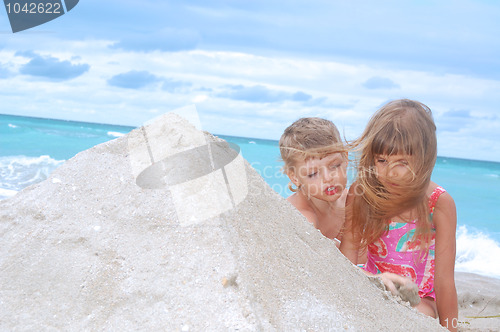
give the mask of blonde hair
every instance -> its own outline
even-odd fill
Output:
[[[403,99],[392,101],[383,106],[373,115],[361,137],[352,143],[351,147],[359,153],[355,194],[350,212],[351,214],[353,231],[364,247],[380,238],[388,229],[388,220],[405,212],[415,208],[417,221],[416,231],[412,241],[420,239],[422,244],[421,250],[428,248],[430,242],[432,225],[429,215],[427,190],[437,155],[436,127],[429,107],[417,101]],[[375,159],[377,155],[390,156],[395,154],[408,156],[408,177],[397,182],[398,186],[388,189],[378,180],[375,170]]]
[[[297,162],[304,161],[310,158],[323,158],[330,154],[338,152],[343,153],[345,158],[346,149],[341,139],[339,131],[333,122],[328,120],[316,117],[308,117],[299,119],[286,128],[279,141],[281,158],[284,163],[283,171],[286,172],[293,169],[296,166]],[[297,191],[290,186],[289,186],[291,191]]]

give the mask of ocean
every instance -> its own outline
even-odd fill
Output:
[[[0,199],[6,199],[28,186],[45,180],[53,170],[78,153],[98,144],[123,136],[134,128],[122,126],[5,115],[0,115]],[[500,196],[500,163],[439,157],[432,176],[432,180],[445,188],[455,200],[458,215],[456,271],[469,272],[491,277],[500,278]],[[261,139],[216,135],[239,146],[243,156],[276,192],[285,197],[291,194],[287,187],[288,179],[281,171],[282,164],[279,159],[278,141]]]

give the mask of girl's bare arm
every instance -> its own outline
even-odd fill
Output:
[[[434,211],[433,217],[433,221],[436,228],[435,249],[435,279],[434,283],[436,298],[436,302],[440,323],[451,331],[456,331],[458,323],[458,313],[457,296],[454,277],[454,272],[456,249],[456,226],[457,220],[455,203],[452,197],[445,191],[439,198]]]
[[[350,211],[354,197],[356,182],[350,188],[346,200],[346,210],[344,227],[343,234],[341,239],[340,250],[353,264],[357,264],[359,248],[359,244],[356,240],[351,226],[352,224],[351,215],[352,217],[352,211]]]

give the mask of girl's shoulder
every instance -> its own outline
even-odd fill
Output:
[[[303,196],[298,193],[294,193],[286,199],[286,200],[294,206],[301,214],[305,216],[308,221],[314,224],[317,222],[317,216],[315,212],[304,198]]]
[[[437,200],[439,197],[444,196],[442,197],[449,196],[449,193],[446,191],[447,190],[434,182],[430,181],[430,183],[426,192],[428,197],[432,200]]]
[[[430,210],[432,212],[437,203],[438,199],[447,191],[444,188],[431,181],[427,190],[427,195],[429,198],[429,202],[428,202]]]
[[[455,202],[450,194],[443,190],[435,199],[435,206],[431,208],[432,216],[432,222],[436,231],[436,243],[451,243],[455,238],[457,218]],[[432,182],[429,187],[432,188],[431,192],[437,192],[441,191],[439,186]]]
[[[436,190],[440,190],[441,189],[445,191],[443,187],[439,186],[439,185],[432,181],[431,180],[427,189],[427,195],[430,197]]]
[[[435,183],[431,181],[428,188],[427,193],[430,199],[429,202],[431,208],[442,211],[455,210],[455,204],[453,199],[451,195],[442,187]]]

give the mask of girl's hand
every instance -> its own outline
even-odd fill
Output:
[[[342,192],[340,197],[335,201],[334,208],[336,209],[340,209],[344,212],[345,212],[346,200],[348,194],[348,190],[349,189],[345,188],[344,189]]]
[[[377,276],[382,280],[385,287],[395,296],[399,296],[402,300],[410,302],[410,306],[415,306],[419,304],[420,300],[420,297],[418,293],[418,287],[410,278],[401,276],[393,273],[385,272]]]
[[[341,225],[343,225],[345,220],[346,200],[348,194],[348,190],[346,187],[342,192],[340,197],[334,202],[332,207],[333,211],[333,213],[337,219],[342,221]]]
[[[342,238],[342,230],[343,230],[346,218],[345,212],[346,210],[346,201],[348,190],[346,187],[342,192],[340,197],[332,204],[330,208],[331,210],[332,218],[330,219],[332,224],[332,228],[336,229],[338,233],[337,237],[338,237],[341,242]]]
[[[341,239],[340,237],[341,243],[339,248],[343,255],[351,261],[355,266],[358,262],[358,257],[360,246],[359,242],[355,236],[352,227],[352,221],[350,216],[352,216],[352,201],[354,197],[355,189],[357,186],[356,181],[349,189],[344,202],[345,206],[346,206],[344,215],[345,221],[343,229]],[[345,192],[343,192],[339,200],[343,199]]]
[[[378,275],[377,275],[382,281],[386,288],[394,295],[398,295],[398,288],[406,284],[411,283],[412,283],[411,279],[393,273],[387,272],[385,272]]]

